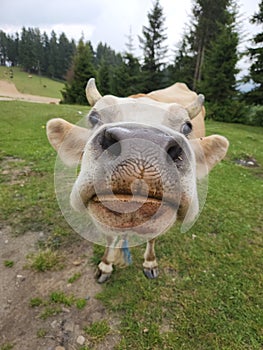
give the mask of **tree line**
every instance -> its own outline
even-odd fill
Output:
[[[41,74],[53,78],[60,79],[64,79],[67,72],[71,66],[73,57],[76,51],[76,44],[74,40],[69,40],[63,32],[58,38],[57,35],[53,30],[49,38],[46,32],[42,33],[38,28],[27,28],[23,27],[21,33],[17,33],[12,35],[8,35],[4,32],[0,30],[0,64],[4,65],[8,64],[12,66],[19,66],[27,72],[32,73]]]
[[[7,35],[0,30],[0,62],[4,65],[7,61],[14,65],[18,65],[28,71],[66,80],[65,87],[62,93],[64,103],[70,103],[87,104],[84,90],[87,80],[91,77],[96,77],[98,87],[102,94],[113,94],[119,96],[127,96],[139,92],[147,92],[165,87],[177,81],[184,82],[192,89],[205,94],[207,103],[208,114],[212,119],[263,125],[262,95],[263,48],[262,50],[263,32],[258,34],[248,42],[249,46],[244,54],[239,51],[239,46],[241,38],[241,28],[237,4],[235,0],[193,0],[192,12],[185,31],[175,53],[172,62],[167,63],[167,54],[165,17],[159,0],[155,0],[148,14],[148,25],[143,27],[139,40],[142,58],[136,57],[132,34],[128,36],[125,53],[118,53],[105,43],[101,43],[94,49],[91,42],[85,42],[82,37],[77,44],[73,40],[69,41],[63,32],[58,38],[54,31],[49,38],[46,33],[41,34],[40,30],[35,28],[23,28],[21,34]],[[250,61],[249,73],[243,80],[253,84],[253,89],[246,94],[239,92],[237,76],[239,72],[238,63],[242,55],[246,55]],[[249,21],[256,25],[263,25],[263,0],[260,0],[258,10]]]

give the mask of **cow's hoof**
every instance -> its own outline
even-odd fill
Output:
[[[143,269],[144,273],[145,276],[150,279],[154,279],[158,277],[158,268],[156,267],[154,268],[145,268]]]
[[[101,284],[104,283],[110,279],[111,275],[111,273],[103,273],[99,268],[96,273],[96,276],[97,282]]]

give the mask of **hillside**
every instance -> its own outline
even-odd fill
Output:
[[[61,82],[55,81],[51,79],[44,77],[36,75],[30,75],[27,73],[22,71],[17,67],[10,68],[6,67],[0,67],[0,80],[7,81],[14,84],[19,92],[23,94],[34,95],[53,98],[60,99],[62,98],[61,91],[65,85]]]

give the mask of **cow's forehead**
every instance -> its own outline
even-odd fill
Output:
[[[189,120],[189,116],[185,108],[178,104],[174,103],[162,103],[146,97],[137,98],[121,98],[109,95],[100,99],[93,108],[93,111],[96,111],[100,117],[103,123],[130,122],[135,122],[153,125],[165,125],[174,128]]]

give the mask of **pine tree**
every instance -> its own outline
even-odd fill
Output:
[[[24,26],[22,29],[21,39],[19,45],[19,62],[24,69],[29,73],[33,72],[37,69],[38,63],[37,65],[37,60],[35,48],[35,32],[34,28],[30,28],[26,29]]]
[[[7,45],[8,61],[12,63],[11,64],[12,66],[16,66],[18,63],[18,56],[19,38],[19,34],[17,33],[14,35],[8,35],[7,38]]]
[[[73,76],[71,80],[66,83],[65,88],[62,92],[63,98],[63,103],[87,104],[87,101],[85,93],[85,89],[87,82],[91,77],[95,77],[96,75],[95,69],[93,63],[94,58],[92,53],[91,44],[89,43],[84,43],[82,39],[78,43],[76,55],[74,56],[73,65]]]
[[[110,82],[111,93],[115,95],[120,96],[126,97],[130,95],[135,94],[143,90],[142,74],[139,60],[134,54],[135,49],[133,43],[133,39],[131,27],[127,36],[128,41],[125,45],[127,49],[122,56],[122,63],[113,68],[111,77]]]
[[[185,82],[190,87],[195,90],[197,89],[199,84],[203,78],[203,68],[205,63],[207,50],[212,49],[212,44],[219,34],[220,28],[228,23],[228,14],[227,7],[235,0],[220,0],[216,1],[210,0],[195,0],[193,5],[192,14],[189,21],[190,23],[187,27],[176,54],[175,61],[175,66],[173,72],[175,78],[174,80]]]
[[[97,72],[97,85],[102,95],[108,94],[112,94],[111,84],[113,76],[113,71],[118,67],[122,65],[122,59],[121,55],[117,53],[109,46],[100,42],[97,47],[95,61]]]
[[[0,30],[0,64],[1,66],[5,66],[8,57],[8,53],[7,42],[8,40],[6,35],[4,31]]]
[[[248,102],[256,104],[262,104],[263,96],[263,31],[262,31],[253,37],[252,41],[253,47],[248,49],[249,57],[252,63],[250,67],[249,77],[257,86],[245,96]],[[259,10],[251,19],[251,23],[259,25],[263,25],[263,0],[259,4]]]
[[[238,72],[237,66],[238,58],[237,48],[239,39],[238,38],[238,33],[233,29],[233,25],[229,24],[228,26],[221,26],[220,33],[213,42],[213,46],[207,53],[207,57],[203,69],[204,70],[202,82],[200,84],[200,90],[205,92],[206,100],[209,104],[208,115],[214,119],[224,121],[232,122],[239,121],[242,117],[242,108],[238,108],[236,81],[236,75]]]
[[[174,64],[169,66],[169,83],[172,84],[175,82],[181,82],[187,84],[193,90],[193,83],[195,68],[195,58],[192,52],[191,44],[190,46],[189,43],[190,38],[186,34],[183,38],[176,51],[176,55],[175,57]]]
[[[41,39],[43,51],[43,54],[41,58],[40,65],[41,70],[42,74],[47,75],[48,75],[48,70],[50,62],[50,43],[49,38],[46,32],[44,32]]]
[[[113,69],[113,72],[111,82],[111,93],[118,96],[123,96],[125,97],[143,91],[143,83],[141,77],[141,69],[140,64],[138,59],[128,52],[124,54],[122,63]]]
[[[202,78],[203,66],[205,62],[205,54],[207,49],[208,51],[211,47],[211,44],[217,37],[221,27],[228,23],[228,15],[227,8],[230,4],[231,0],[219,0],[215,1],[207,0],[196,0],[196,3],[193,9],[193,30],[195,33],[195,39],[193,42],[193,48],[195,52],[195,69],[193,83],[193,89],[195,90],[200,82]]]
[[[57,56],[56,77],[61,79],[65,78],[66,73],[70,67],[71,65],[73,56],[75,52],[75,45],[74,41],[70,43],[68,39],[65,34],[66,33],[62,33],[60,36],[58,41]]]
[[[153,9],[148,13],[149,27],[143,26],[142,35],[144,36],[140,37],[139,35],[140,46],[143,51],[144,55],[144,59],[142,67],[142,70],[144,74],[144,88],[145,92],[158,89],[163,87],[162,76],[162,69],[164,66],[164,62],[165,56],[167,52],[167,46],[163,45],[167,37],[165,33],[166,29],[164,25],[165,18],[163,14],[163,10],[158,0],[155,0]]]
[[[127,36],[128,41],[125,43],[126,49],[127,47],[126,53],[131,54],[129,55],[133,55],[135,50],[134,45],[134,39],[132,33],[132,28],[130,25],[129,34]]]
[[[57,36],[55,32],[53,30],[51,33],[51,36],[49,44],[49,58],[48,75],[52,78],[56,77],[56,73],[58,66],[58,47]]]
[[[106,58],[102,58],[99,65],[97,72],[97,83],[99,90],[102,95],[106,95],[111,93],[110,84],[110,79],[112,68],[112,66],[108,64]]]

